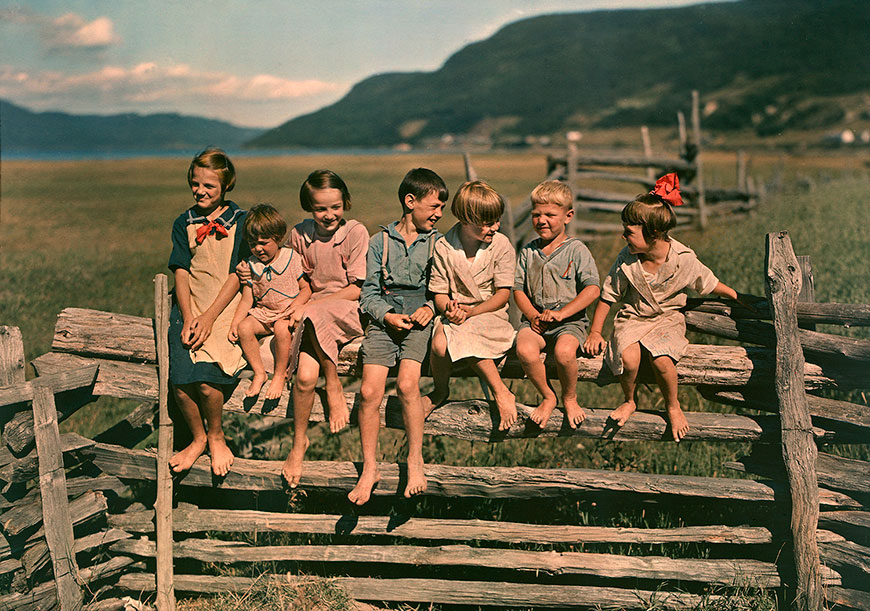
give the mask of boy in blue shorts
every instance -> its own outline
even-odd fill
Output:
[[[420,391],[421,364],[427,353],[435,310],[426,293],[430,262],[435,241],[442,235],[433,228],[442,215],[448,192],[444,182],[434,171],[423,168],[408,171],[399,188],[399,199],[402,205],[402,217],[371,236],[367,257],[367,272],[360,296],[360,308],[370,319],[361,348],[363,367],[360,393],[361,401],[358,417],[363,455],[363,469],[358,481],[347,497],[358,506],[366,503],[380,478],[377,462],[378,436],[380,421],[379,407],[383,399],[389,369],[398,362],[397,393],[402,405],[404,424],[408,441],[408,481],[403,495],[407,497],[426,491],[422,453],[424,406]]]
[[[592,255],[582,241],[566,234],[566,229],[573,216],[573,194],[567,184],[551,180],[539,184],[531,193],[533,227],[540,237],[525,245],[518,254],[513,296],[524,318],[516,338],[516,353],[528,377],[542,395],[542,401],[529,417],[542,428],[557,405],[556,395],[549,382],[540,354],[545,350],[554,357],[561,388],[561,394],[568,424],[575,429],[586,417],[576,398],[577,368],[577,351],[586,338],[588,322],[585,310],[600,294],[598,271]]]

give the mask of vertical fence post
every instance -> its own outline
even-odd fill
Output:
[[[687,161],[691,161],[688,158],[688,142],[686,122],[684,113],[678,110],[677,114],[679,141],[679,149],[678,153],[681,158]]]
[[[798,335],[796,299],[800,290],[800,269],[787,232],[768,233],[766,244],[766,292],[776,333],[775,362],[775,386],[780,410],[782,453],[789,484],[791,503],[792,552],[794,563],[795,593],[793,607],[796,611],[820,611],[823,601],[820,576],[820,563],[816,534],[819,511],[819,499],[816,469],[817,450],[813,436],[811,419],[806,399],[804,376],[804,358]]]
[[[747,183],[747,171],[746,156],[744,150],[740,150],[737,152],[736,163],[736,187],[738,191],[748,192]]]
[[[38,457],[39,482],[45,537],[53,567],[59,610],[64,611],[75,611],[81,609],[83,604],[82,593],[77,581],[78,570],[73,549],[74,542],[73,529],[69,511],[65,474],[53,390],[45,385],[34,384],[33,412],[35,441]]]
[[[692,90],[692,126],[695,151],[696,183],[698,194],[698,198],[697,202],[698,208],[698,226],[703,230],[707,224],[707,219],[706,198],[704,184],[703,169],[701,159],[701,140],[702,142],[700,122],[699,93],[697,90]]]
[[[16,384],[25,382],[25,359],[22,335],[19,327],[0,326],[0,386],[12,386]]]
[[[800,268],[801,278],[801,284],[800,291],[797,297],[797,301],[803,303],[815,303],[814,278],[811,257],[807,255],[796,256]],[[799,327],[809,330],[816,330],[815,323],[800,323]]]
[[[175,611],[173,568],[172,476],[169,465],[173,442],[173,430],[168,411],[168,384],[169,362],[168,346],[169,302],[166,274],[157,274],[154,279],[155,327],[155,334],[158,363],[158,388],[159,398],[157,472],[157,494],[155,504],[156,536],[157,555],[156,560],[156,578],[157,594],[156,603],[159,611]]]
[[[652,156],[652,153],[650,137],[648,126],[644,125],[641,128],[641,135],[644,154],[645,159],[649,160]],[[655,169],[651,166],[646,166],[646,177],[651,180],[655,180]]]
[[[474,181],[478,179],[477,174],[471,163],[470,156],[468,152],[463,152],[463,156],[465,172],[466,176],[466,181]]]

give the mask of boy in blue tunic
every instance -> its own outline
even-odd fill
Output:
[[[573,216],[573,194],[567,184],[552,180],[539,184],[531,193],[533,227],[540,237],[525,245],[518,254],[513,296],[524,318],[516,338],[516,352],[525,372],[542,396],[542,401],[529,417],[542,428],[557,405],[557,397],[549,382],[540,354],[545,350],[554,357],[561,388],[561,395],[569,427],[576,428],[586,417],[576,398],[577,368],[577,351],[585,339],[588,323],[585,310],[600,295],[599,275],[591,253],[581,240],[567,235],[566,230]]]
[[[426,481],[423,469],[422,442],[425,412],[420,390],[421,365],[427,353],[435,310],[425,292],[434,244],[441,234],[433,228],[441,217],[448,193],[445,183],[435,172],[422,167],[408,171],[399,188],[399,199],[402,205],[402,217],[374,234],[370,240],[365,281],[361,289],[360,308],[370,319],[361,348],[363,369],[360,392],[361,400],[358,417],[363,457],[363,469],[358,481],[347,497],[358,506],[366,503],[380,478],[377,462],[377,446],[380,421],[379,407],[383,399],[389,369],[398,362],[397,394],[402,406],[408,446],[408,479],[404,494],[406,498],[426,491]]]

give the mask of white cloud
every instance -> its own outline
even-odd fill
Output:
[[[41,39],[48,49],[55,51],[92,50],[101,50],[119,43],[121,39],[115,32],[113,21],[109,17],[102,16],[90,21],[75,13],[67,13],[59,17],[53,18],[24,9],[0,10],[0,21],[4,21],[32,26],[37,30]]]

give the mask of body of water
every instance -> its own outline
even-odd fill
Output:
[[[199,150],[185,150],[14,150],[0,149],[0,160],[7,161],[68,161],[91,160],[118,160],[138,158],[192,158]],[[397,150],[389,148],[354,149],[240,149],[226,148],[227,154],[234,158],[254,157],[333,155],[363,155],[368,156],[428,154],[438,153],[453,154],[462,153],[458,150]]]

